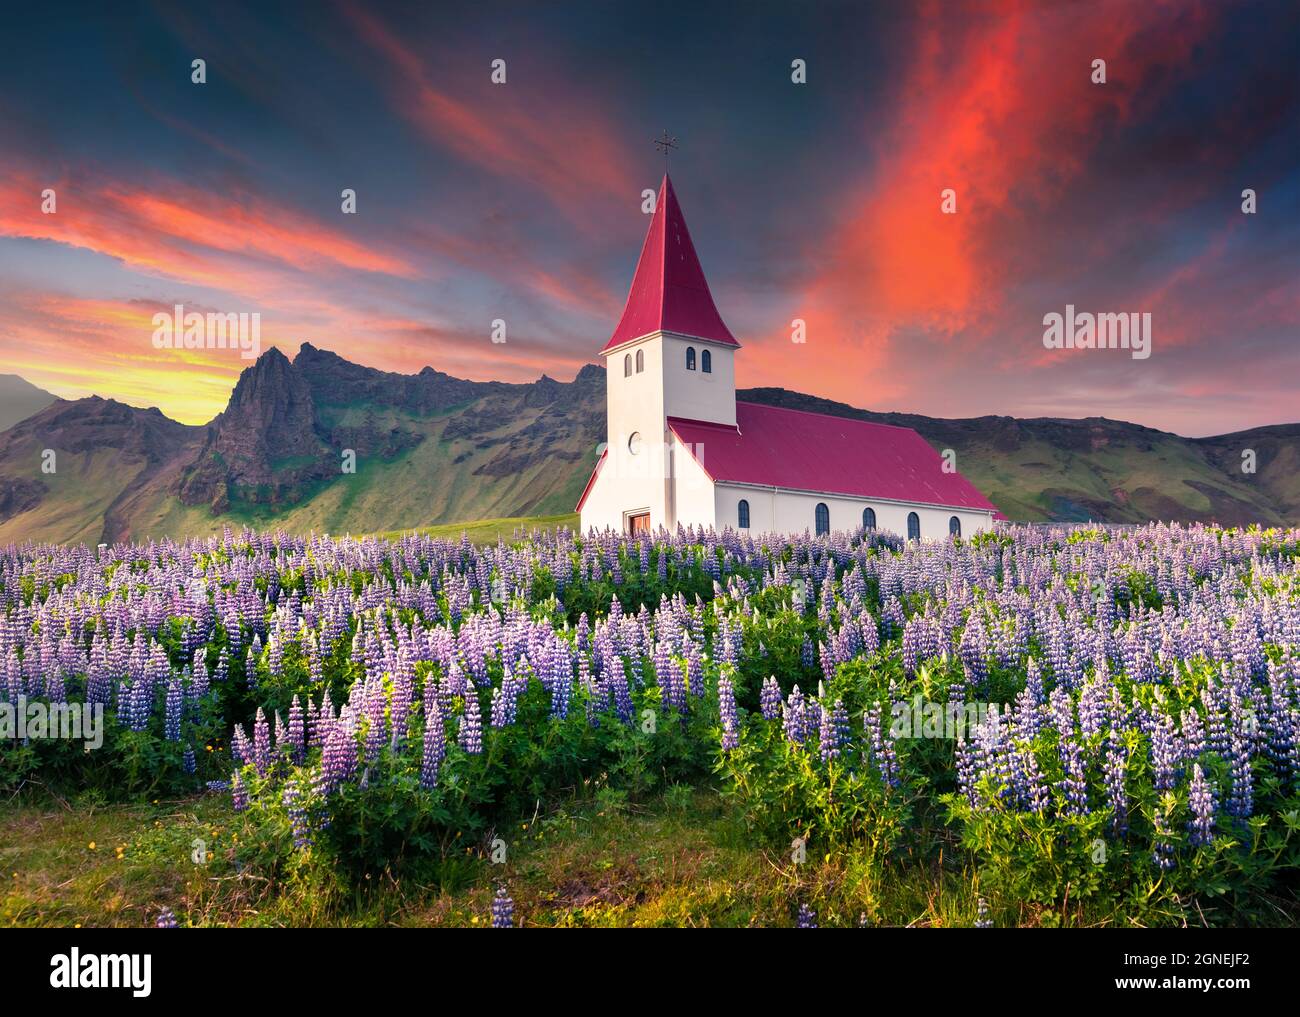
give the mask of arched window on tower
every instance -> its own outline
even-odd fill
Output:
[[[687,347],[686,352],[686,369],[692,371],[696,369],[696,352],[694,347]]]
[[[629,377],[632,373],[632,362],[631,355],[629,354],[624,357],[624,376]]]
[[[862,525],[864,529],[873,529],[877,526],[875,510],[869,507],[863,510],[862,519]]]
[[[830,533],[829,511],[828,506],[824,503],[818,503],[815,509],[815,523],[816,535],[822,535]]]
[[[737,510],[738,524],[738,528],[747,530],[750,526],[750,508],[747,500],[743,499],[738,502]]]
[[[701,365],[702,373],[711,373],[711,352],[707,350],[703,350],[701,354]]]
[[[907,535],[909,540],[920,540],[920,523],[918,514],[915,512],[909,512],[907,519]]]
[[[644,354],[643,350],[637,349],[635,357],[635,367],[636,373],[642,373],[644,369]]]
[[[960,519],[955,515],[950,518],[949,525],[949,531],[951,536],[959,538],[961,535],[961,526]]]

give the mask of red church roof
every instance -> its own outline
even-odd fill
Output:
[[[942,457],[913,429],[737,401],[737,427],[671,417],[667,423],[715,482],[731,482],[868,499],[881,499],[996,512],[996,508],[960,473],[944,473]]]
[[[622,317],[602,353],[632,340],[662,330],[734,346],[739,345],[721,318],[715,306],[669,177],[665,174]]]

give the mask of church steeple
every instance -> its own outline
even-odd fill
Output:
[[[734,347],[740,346],[726,326],[716,308],[669,177],[665,173],[622,317],[602,353],[644,336],[662,331]]]

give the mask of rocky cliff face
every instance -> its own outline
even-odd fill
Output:
[[[305,342],[292,362],[273,347],[242,373],[226,410],[207,425],[204,446],[184,470],[175,491],[183,505],[208,505],[214,513],[223,513],[239,502],[279,509],[295,505],[340,474],[345,450],[389,462],[426,439],[421,430],[392,420],[392,416],[430,417],[460,411],[444,428],[442,440],[461,440],[469,445],[461,461],[499,445],[501,450],[473,468],[476,475],[501,478],[517,474],[548,456],[567,469],[581,457],[566,440],[577,429],[603,430],[604,372],[590,364],[569,384],[544,376],[531,385],[465,381],[427,367],[412,376],[360,366]],[[510,426],[525,410],[542,411],[522,430]]]
[[[331,404],[417,409],[453,396],[457,380],[431,372],[426,384],[417,383],[424,378],[388,374],[349,363],[336,355],[305,344],[293,363],[273,347],[242,373],[226,409],[208,425],[204,446],[183,474],[175,491],[184,505],[207,504],[215,514],[226,511],[234,500],[277,508],[299,503],[314,487],[343,474],[346,453],[391,459],[423,439],[419,433],[366,420],[357,423],[331,424],[318,408]]]
[[[426,366],[415,376],[386,372],[352,363],[330,351],[321,350],[304,342],[293,362],[293,369],[306,383],[320,405],[352,406],[364,405],[397,409],[420,415],[439,413],[469,403],[494,390],[513,387],[496,383],[478,383],[455,378]]]

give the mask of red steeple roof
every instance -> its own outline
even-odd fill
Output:
[[[626,342],[657,331],[668,331],[734,346],[739,345],[721,318],[715,306],[669,177],[665,174],[622,317],[601,353],[605,352]]]

